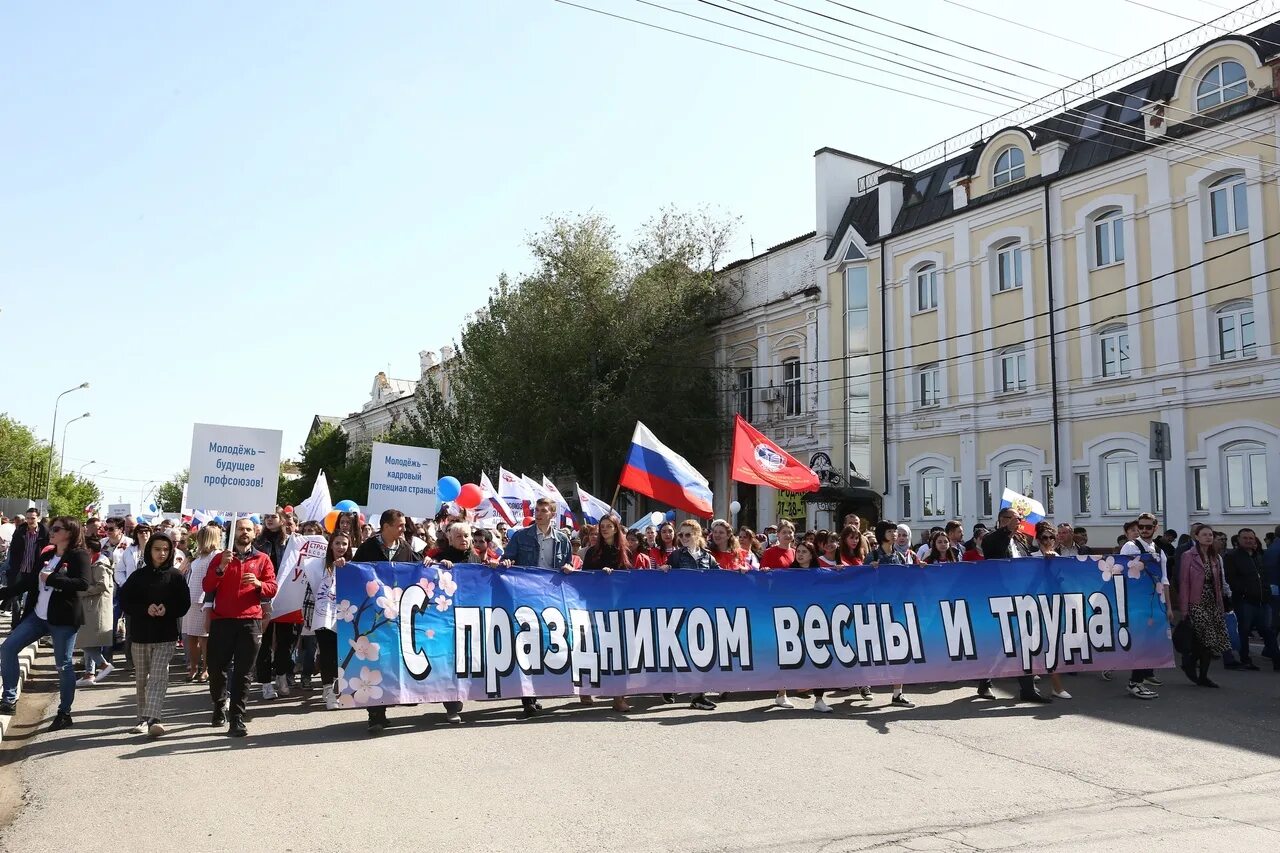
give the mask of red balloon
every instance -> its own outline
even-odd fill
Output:
[[[478,485],[471,483],[467,483],[462,486],[459,494],[456,500],[457,504],[464,509],[474,509],[479,506],[483,499],[483,492]]]

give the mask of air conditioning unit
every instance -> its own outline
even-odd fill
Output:
[[[782,402],[784,398],[784,391],[781,387],[770,386],[762,390],[762,398],[765,402],[777,404]]]

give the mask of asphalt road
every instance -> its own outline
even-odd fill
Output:
[[[572,700],[547,700],[548,715],[524,721],[515,702],[469,704],[463,726],[447,726],[439,706],[391,709],[392,725],[377,739],[366,735],[363,712],[321,710],[318,692],[251,707],[250,737],[235,741],[208,727],[208,694],[185,682],[170,690],[172,733],[157,741],[125,732],[135,722],[133,686],[127,672],[77,696],[75,729],[33,738],[17,768],[26,797],[14,822],[0,834],[0,850],[17,852],[285,850],[777,850],[781,851],[1262,849],[1280,843],[1280,672],[1215,673],[1222,690],[1197,689],[1176,671],[1168,672],[1160,700],[1142,703],[1094,674],[1066,679],[1076,698],[1040,708],[974,699],[971,687],[918,687],[914,710],[890,709],[883,689],[871,704],[837,695],[833,715],[815,715],[804,698],[793,711],[770,708],[771,696],[741,696],[708,713],[643,698],[625,719],[603,703],[585,709]]]

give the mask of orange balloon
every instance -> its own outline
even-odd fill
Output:
[[[336,526],[336,523],[340,514],[339,510],[333,510],[326,514],[323,522],[324,528],[328,533],[332,534]]]

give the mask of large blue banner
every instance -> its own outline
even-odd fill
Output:
[[[536,569],[457,565],[451,570],[408,563],[349,564],[338,571],[340,703],[348,707],[466,699],[820,688],[958,681],[1050,672],[1168,667],[1173,657],[1158,567],[1138,559],[1105,557],[1003,560],[918,567],[897,566],[755,572],[633,571],[560,573]]]

